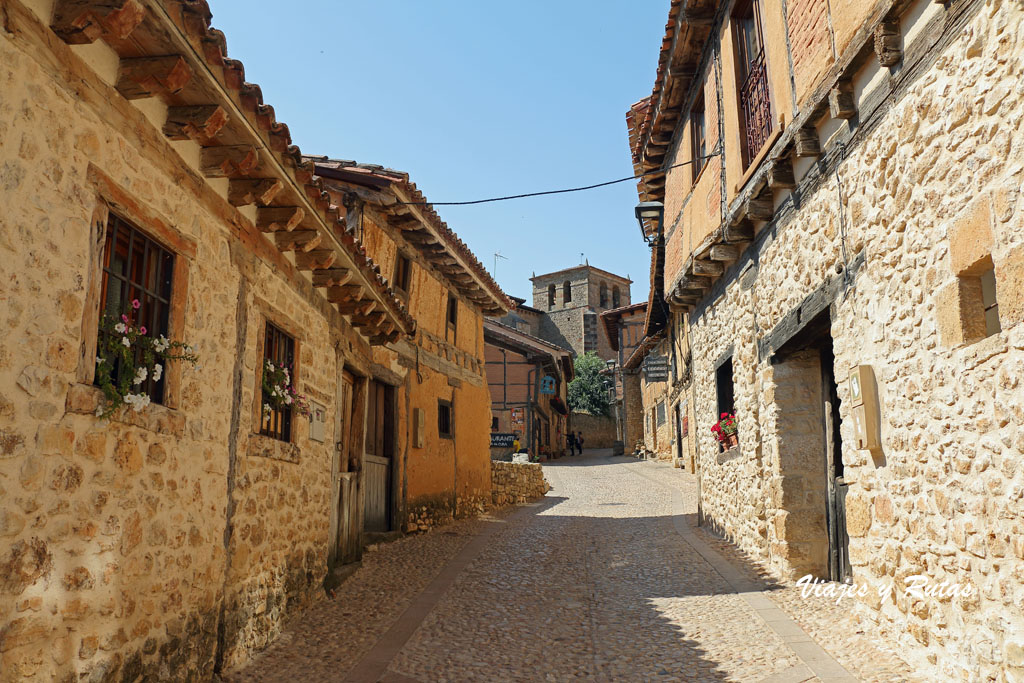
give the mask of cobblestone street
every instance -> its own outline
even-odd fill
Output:
[[[859,680],[882,681],[915,680],[905,663],[857,624],[846,607],[825,599],[801,598],[797,587],[773,585],[725,544],[692,526],[696,508],[696,478],[666,465],[593,452],[583,457],[561,459],[543,469],[553,488],[543,501],[377,547],[365,556],[362,567],[328,599],[290,624],[277,642],[229,681],[355,680],[366,681],[722,680],[751,681]]]

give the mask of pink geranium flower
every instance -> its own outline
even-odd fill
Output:
[[[146,333],[146,329],[144,326],[140,328],[140,334],[145,335]]]
[[[138,299],[133,299],[132,301],[132,305],[133,309],[139,309],[141,305]]]

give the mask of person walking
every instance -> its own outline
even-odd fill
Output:
[[[575,455],[575,450],[576,442],[575,435],[572,431],[568,432],[566,437],[567,443],[567,447],[569,451],[569,455],[571,456]]]
[[[581,456],[583,453],[584,443],[584,439],[582,431],[578,431],[576,438],[576,446]]]

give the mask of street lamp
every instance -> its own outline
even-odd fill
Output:
[[[664,206],[662,202],[650,201],[646,201],[638,204],[635,208],[635,215],[639,224],[644,241],[648,243],[650,242],[648,234],[644,226],[644,221],[657,221],[658,229],[660,231],[663,218]]]

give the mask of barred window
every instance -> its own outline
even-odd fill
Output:
[[[287,368],[291,381],[294,386],[294,339],[268,321],[266,325],[263,360],[269,361],[277,367]],[[292,410],[290,406],[274,407],[262,389],[261,381],[261,405],[270,407],[263,410],[260,434],[276,439],[287,442],[291,441],[292,417]]]
[[[174,254],[119,217],[111,213],[108,220],[103,260],[101,299],[103,303],[103,315],[118,318],[125,314],[134,325],[146,328],[147,337],[169,336],[169,319],[174,267]],[[165,391],[165,378],[154,381],[150,375],[140,386],[140,392],[145,393],[153,403],[163,403]],[[110,376],[115,384],[119,381],[120,363],[116,363]],[[133,301],[139,302],[138,308],[134,308]]]

